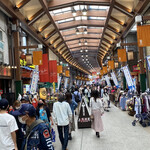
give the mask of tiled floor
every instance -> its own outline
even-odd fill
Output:
[[[129,116],[127,113],[122,111],[114,106],[112,106],[110,110],[110,112],[105,112],[104,116],[103,117],[104,130],[101,134],[101,138],[100,139],[95,136],[95,132],[91,129],[78,129],[73,133],[73,137],[72,141],[69,141],[68,148],[70,150],[150,150],[150,127],[143,128],[142,126],[138,124],[134,127],[132,126],[132,122],[134,118]],[[61,150],[61,146],[58,137],[58,135],[56,135],[56,143],[54,143],[55,149],[56,150]]]

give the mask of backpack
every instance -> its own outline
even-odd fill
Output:
[[[50,123],[48,119],[46,110],[44,109],[40,109],[39,112],[39,119],[43,120],[50,129]]]
[[[78,95],[74,94],[74,97],[77,104],[78,102],[79,104],[80,100],[78,93],[76,94]]]

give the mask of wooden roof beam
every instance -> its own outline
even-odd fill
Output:
[[[51,44],[54,44],[60,37],[59,36],[53,41],[52,42]]]
[[[85,16],[90,17],[107,17],[107,13],[109,12],[102,10],[88,10],[87,13],[87,15]],[[58,21],[71,18],[74,17],[71,12],[66,13],[60,14],[59,14],[55,16],[53,16],[53,19],[56,21]],[[83,15],[81,11],[76,11],[76,17],[80,16],[84,16]]]
[[[39,19],[41,18],[39,17],[42,17],[45,13],[46,12],[42,9],[44,8],[40,9],[39,11],[29,18],[27,20],[28,25],[32,25],[34,23]]]
[[[51,25],[51,22],[49,22],[41,28],[40,27],[39,31],[36,32],[39,33],[40,33],[44,31],[47,27]]]
[[[31,1],[32,0],[22,0],[20,3],[15,6],[15,10],[18,10],[25,6],[27,3]]]
[[[61,42],[56,45],[56,49],[64,43],[62,40]]]
[[[133,11],[128,8],[122,5],[117,2],[115,2],[114,8],[116,9],[122,13],[128,16],[129,17],[133,17],[134,16],[134,12],[131,12]]]
[[[110,19],[122,26],[125,27],[126,25],[127,24],[123,22],[111,16],[110,15]]]
[[[58,0],[52,0],[54,1],[50,1],[48,4],[49,10],[54,10],[63,8],[67,7],[71,7],[75,5],[94,5],[109,6],[110,4],[110,0],[70,0],[72,1],[68,0],[60,0],[62,1]]]
[[[79,48],[88,47],[97,47],[98,49],[98,46],[94,46],[86,45],[81,45],[83,46],[72,47],[68,49],[72,49]]]
[[[111,45],[112,44],[111,41],[108,40],[104,38],[101,40],[103,40],[109,44]]]
[[[122,33],[118,32],[119,31],[115,28],[109,25],[108,24],[107,29],[108,29],[116,34],[120,36],[121,34]]]
[[[83,39],[99,39],[100,41],[100,38],[92,37],[83,37],[79,38],[77,37],[78,38],[68,39],[70,40],[65,40],[66,42],[71,41]]]
[[[115,39],[113,36],[105,32],[105,35],[111,38],[111,39]]]
[[[45,42],[46,41],[51,38],[51,37],[57,33],[57,32],[58,31],[54,30],[48,34],[44,37]]]
[[[105,25],[105,21],[93,20],[81,20],[79,21],[75,21],[67,22],[59,24],[58,25],[59,30],[64,30],[72,28],[75,28],[79,26],[85,26],[100,27],[104,27]]]

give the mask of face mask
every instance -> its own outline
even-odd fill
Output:
[[[26,123],[25,119],[23,122],[22,117],[18,117],[19,122],[22,124],[26,124]]]

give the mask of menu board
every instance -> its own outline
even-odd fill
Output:
[[[134,88],[135,90],[135,86],[132,79],[131,75],[127,66],[126,66],[122,68],[127,82],[128,86],[128,88],[133,90]]]
[[[111,87],[111,85],[108,75],[105,75],[105,80],[107,84],[107,86]]]
[[[113,80],[116,87],[119,88],[119,84],[115,74],[113,71],[111,74]]]

